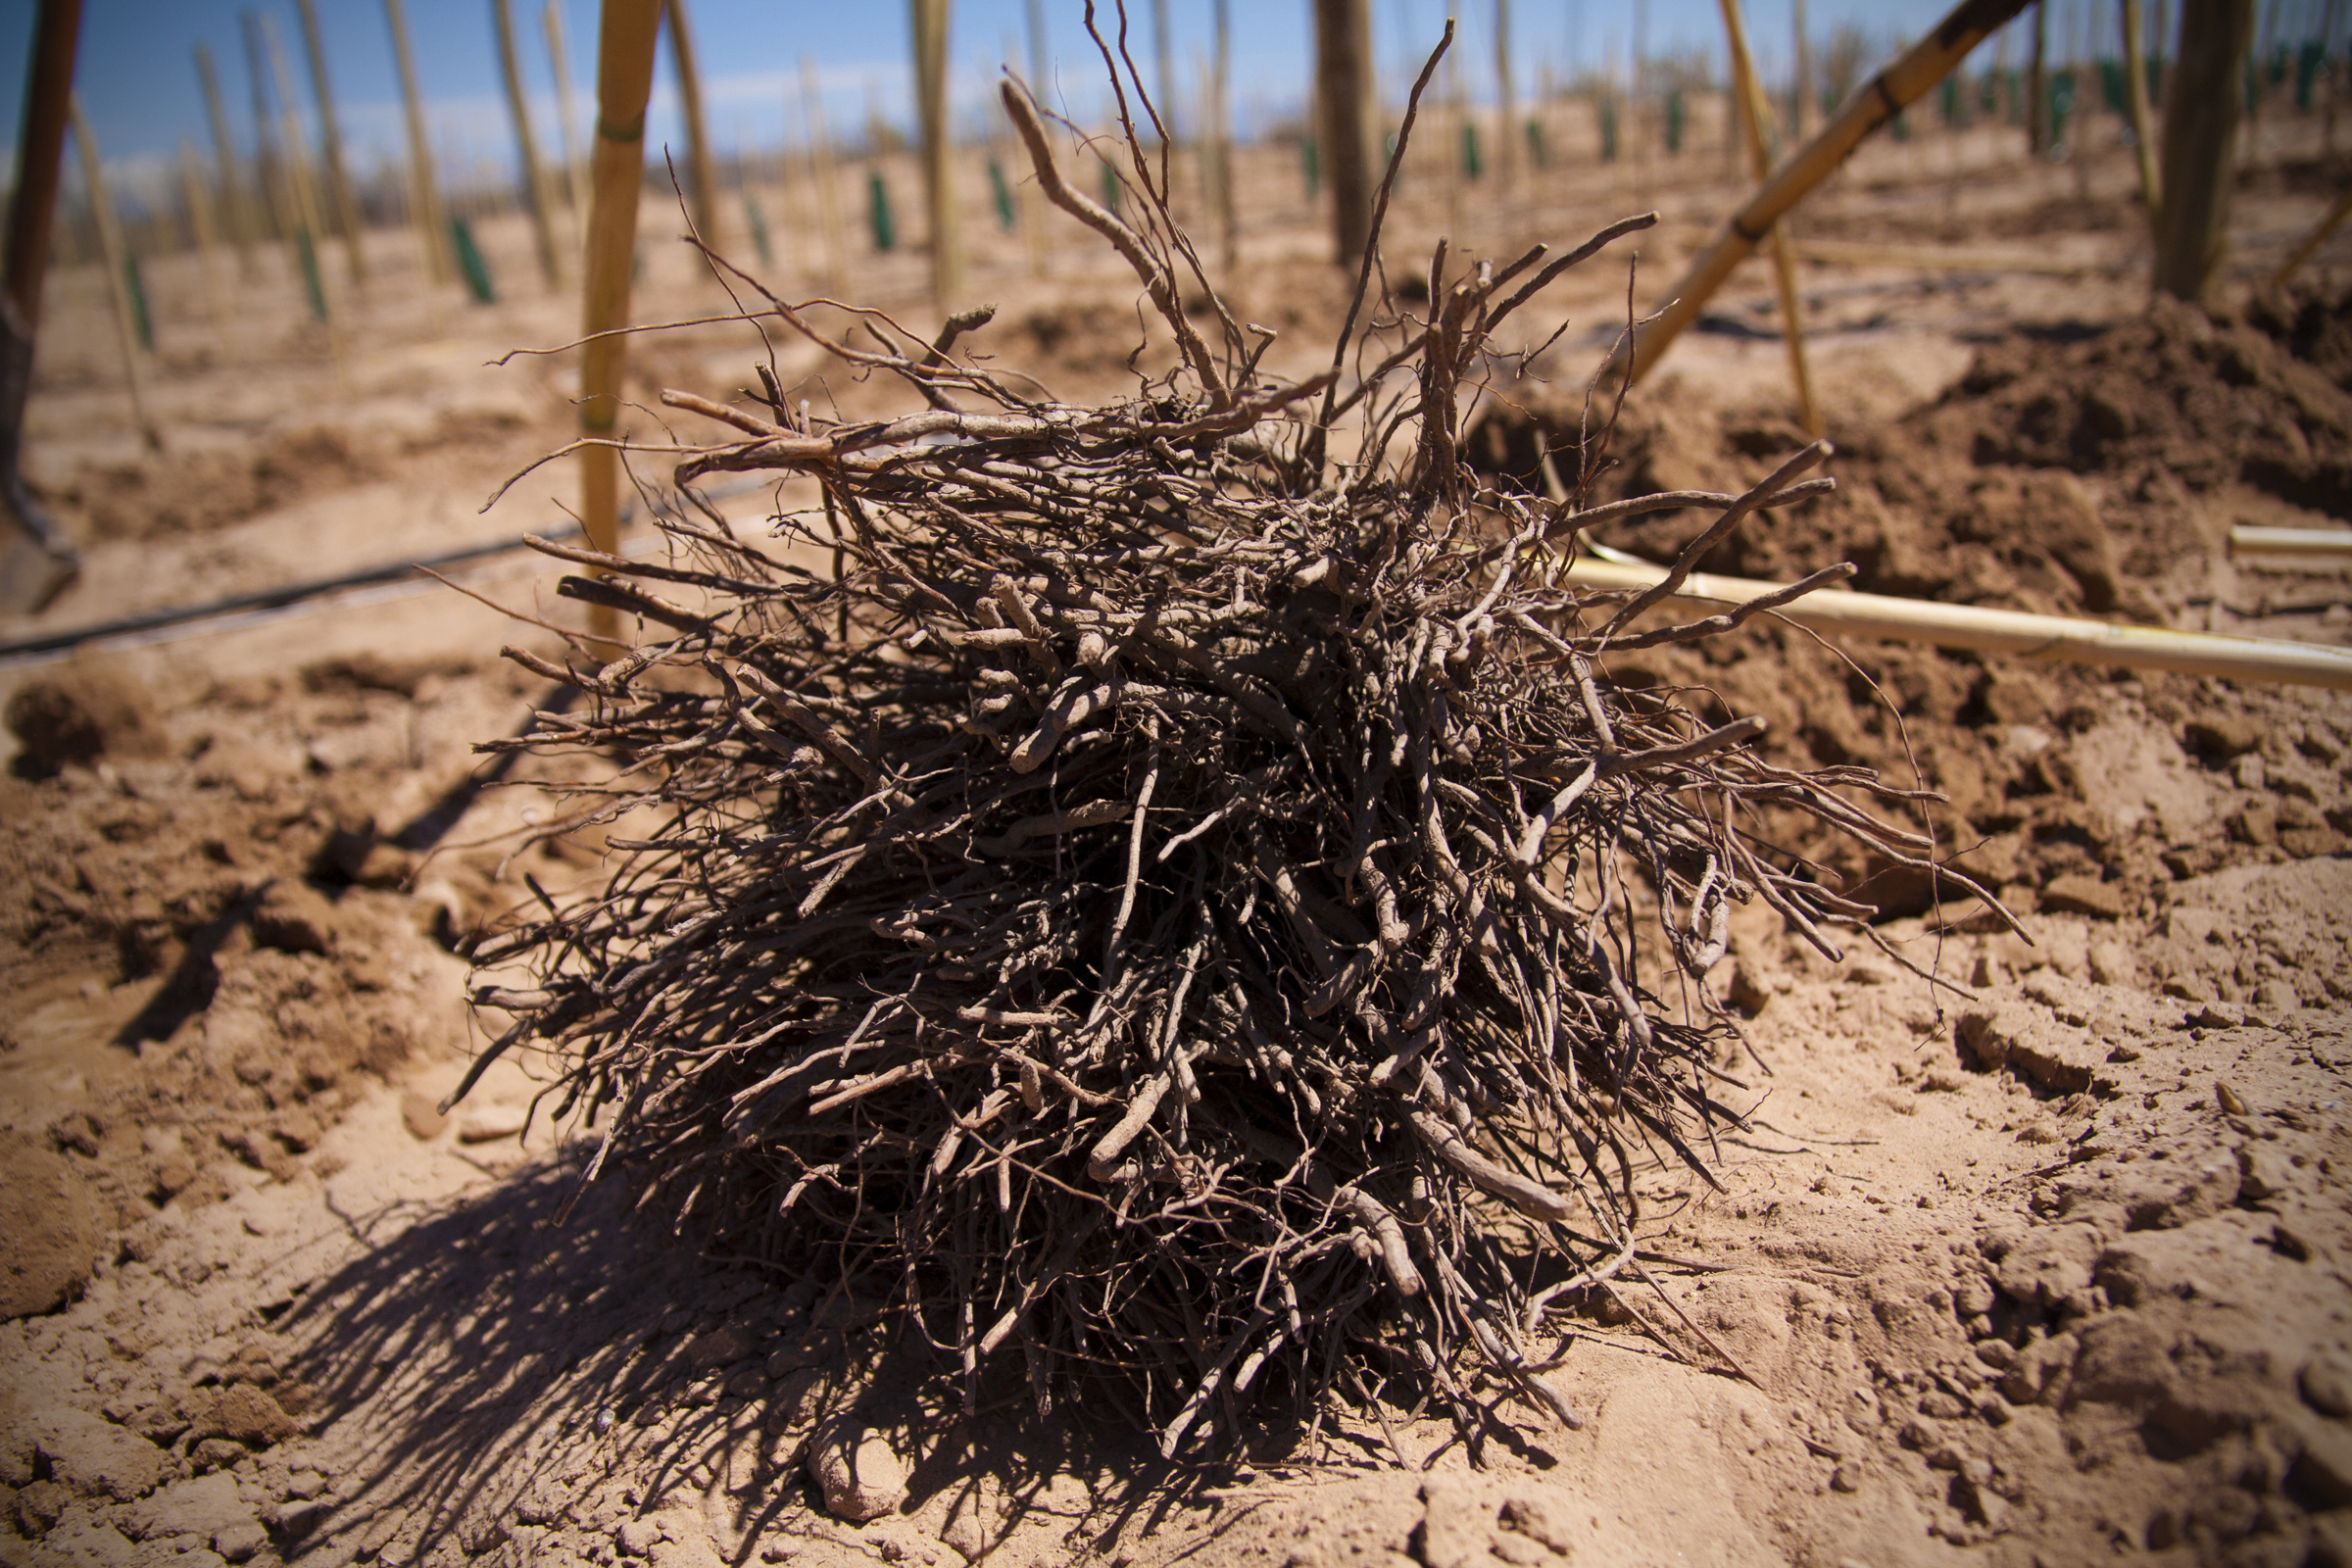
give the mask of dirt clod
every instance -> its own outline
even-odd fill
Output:
[[[53,1310],[70,1298],[87,1277],[102,1241],[100,1216],[81,1172],[68,1159],[20,1136],[0,1137],[0,1236],[7,1239],[0,1250],[0,1320]]]

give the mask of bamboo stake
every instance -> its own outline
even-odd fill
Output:
[[[2136,149],[2142,203],[2153,230],[2160,220],[2160,183],[2141,43],[2139,0],[2121,0],[2121,23],[2129,115]]]
[[[1216,214],[1221,233],[1223,266],[1229,279],[1238,269],[1238,224],[1230,101],[1231,56],[1230,0],[1214,0],[1214,45],[1211,82],[1212,135],[1217,173]]]
[[[1029,85],[1032,97],[1040,103],[1046,102],[1048,67],[1046,27],[1041,0],[1028,0],[1025,8],[1029,50]],[[1051,255],[1046,225],[1045,202],[1034,198],[1021,202],[1024,235],[1033,275],[1043,277],[1051,272]],[[1025,169],[1026,159],[1015,161]]]
[[[348,175],[315,0],[297,0],[297,8],[304,34],[319,121],[321,149],[335,227],[345,244],[347,266],[354,287],[365,286],[368,273],[363,246],[364,217]]]
[[[257,223],[237,168],[237,156],[209,46],[199,42],[194,48],[195,62],[207,107],[215,143],[222,199],[229,218],[229,228],[237,254],[240,275],[249,282],[259,277],[259,266],[255,252]]]
[[[512,16],[512,0],[491,0],[503,77],[514,127],[525,194],[528,202],[535,246],[547,286],[559,290],[564,286],[565,270],[552,212],[553,200],[543,165],[539,159],[522,79]]]
[[[2024,0],[1964,0],[1947,18],[1856,93],[1841,112],[1751,196],[1713,244],[1696,258],[1640,341],[1638,359],[1631,341],[1614,352],[1606,368],[1638,380],[1653,367],[1741,262],[1752,256],[1765,234],[1842,163],[1870,133],[1934,87],[1977,43],[2023,8]]]
[[[15,155],[15,181],[0,250],[0,288],[6,295],[0,310],[0,612],[34,614],[49,605],[79,576],[79,556],[22,478],[21,456],[24,414],[29,397],[42,294],[58,229],[55,221],[78,40],[81,0],[41,0],[33,28]]]
[[[315,303],[328,334],[330,354],[340,379],[348,373],[340,315],[318,246],[323,231],[318,198],[305,158],[290,66],[273,17],[264,14],[259,23],[279,102],[293,231],[300,265],[309,285],[316,290]]]
[[[1791,139],[1800,143],[1804,142],[1814,118],[1812,79],[1812,63],[1805,0],[1792,0],[1791,11],[1792,38],[1793,43]]]
[[[2047,45],[2046,0],[2034,0],[2032,41],[2027,81],[2028,107],[2028,147],[2030,156],[2039,158],[2048,152],[2050,143],[2045,60]]]
[[[1335,261],[1347,266],[1360,259],[1368,243],[1375,182],[1372,74],[1373,69],[1367,0],[1313,0],[1316,82],[1321,107],[1318,123],[1324,166],[1332,192]]]
[[[1791,252],[1792,242],[1785,220],[1774,224],[1768,238],[1786,345],[1800,422],[1809,435],[1821,436],[1824,427],[1814,398],[1804,340],[1804,330]],[[1745,132],[1753,176],[1761,181],[1770,174],[1769,108],[1749,56],[1738,0],[1720,0],[1732,66],[1734,105]]]
[[[145,371],[127,282],[127,259],[118,216],[108,195],[97,145],[76,93],[71,103],[71,118],[85,188],[94,216],[103,268],[123,359],[134,425],[148,449],[161,451],[163,443],[148,401]]]
[[[249,9],[239,15],[247,59],[252,112],[255,127],[257,176],[262,189],[270,237],[282,243],[292,242],[295,225],[286,173],[279,161],[269,95],[270,71],[260,16]],[[292,270],[301,273],[299,262]]]
[[[2283,288],[2302,266],[2342,224],[2347,217],[2352,215],[2352,190],[2346,190],[2331,206],[2321,221],[2273,275],[2271,283],[2274,288]]]
[[[962,291],[962,246],[955,199],[952,134],[947,102],[947,51],[948,0],[911,0],[917,88],[925,188],[929,212],[934,303],[944,315],[952,312]]]
[[[811,55],[802,55],[802,104],[809,166],[809,180],[815,195],[824,248],[823,283],[827,294],[838,294],[842,287],[846,254],[838,183],[838,166],[829,132],[816,65]]]
[[[1173,51],[1170,32],[1168,0],[1152,0],[1152,17],[1154,43],[1156,85],[1158,102],[1152,105],[1165,131],[1164,142],[1170,149],[1180,144],[1178,122]]]
[[[2260,564],[2280,560],[2320,562],[2331,566],[2352,565],[2352,528],[2316,529],[2239,525],[2231,528],[2229,543],[2230,557]]]
[[[221,273],[218,230],[200,160],[194,144],[183,137],[179,150],[183,185],[198,248],[206,295],[221,350],[226,353],[233,344],[233,312],[229,293]]]
[[[723,244],[718,194],[701,92],[699,72],[683,0],[664,0],[682,116],[685,122],[688,144],[689,206],[695,227],[703,243],[717,250]]]
[[[541,17],[557,84],[561,142],[568,198],[576,226],[584,229],[588,209],[588,176],[584,154],[577,144],[576,130],[577,118],[574,88],[569,71],[560,0],[548,0]]]
[[[383,0],[402,91],[409,156],[412,215],[417,226],[428,276],[434,285],[447,284],[456,274],[449,222],[440,190],[402,0]]]
[[[1495,149],[1495,166],[1498,184],[1506,194],[1515,182],[1518,162],[1517,147],[1516,108],[1510,40],[1511,34],[1509,0],[1495,0],[1495,64],[1498,87],[1499,122]]]
[[[599,91],[583,301],[583,349],[579,410],[582,530],[592,549],[611,555],[618,551],[620,455],[614,447],[626,352],[637,224],[645,166],[645,120],[662,11],[661,0],[604,0],[599,40],[598,73]],[[590,633],[607,647],[618,645],[618,617],[609,607],[591,606]]]
[[[2179,54],[2167,91],[2161,174],[2163,195],[2156,239],[2155,282],[2157,289],[2192,303],[2201,303],[2225,250],[2230,197],[2234,179],[2244,67],[2254,28],[2254,0],[2209,0],[2184,6]]]
[[[2196,675],[2352,690],[2352,651],[2338,648],[1940,604],[1845,591],[1815,591],[1773,612],[1817,632],[2007,655],[2032,661],[2161,669]],[[1785,590],[1784,584],[1693,573],[1668,602],[1708,612]],[[1583,559],[1564,568],[1563,579],[1586,588],[1638,591],[1665,580],[1667,569],[1642,563]]]

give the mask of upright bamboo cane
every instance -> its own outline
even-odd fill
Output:
[[[1814,118],[1812,61],[1805,0],[1791,0],[1791,18],[1793,48],[1790,128],[1791,141],[1800,144],[1804,143]]]
[[[198,248],[206,296],[220,347],[225,352],[233,344],[233,314],[229,293],[221,271],[218,228],[199,155],[192,141],[182,138],[179,149],[183,188]]]
[[[588,210],[588,174],[584,156],[576,141],[577,115],[574,89],[569,71],[560,0],[548,0],[541,17],[557,84],[561,142],[568,195],[575,221],[584,232]]]
[[[222,202],[228,216],[230,232],[237,254],[240,273],[248,282],[258,277],[259,270],[255,252],[257,223],[238,171],[237,155],[209,47],[200,42],[194,47],[195,62],[207,107],[215,143]]]
[[[2235,171],[2243,74],[2254,28],[2254,0],[2188,0],[2183,6],[2179,55],[2167,90],[2161,172],[2163,198],[2157,222],[2155,283],[2158,290],[2200,304],[2219,265],[2226,242],[2229,203]]]
[[[263,191],[264,210],[270,237],[282,243],[293,243],[296,224],[287,173],[278,155],[274,116],[270,103],[270,66],[260,14],[248,9],[239,15],[247,58],[251,103],[255,128],[257,177]],[[299,263],[292,270],[301,272]]]
[[[689,204],[695,227],[704,243],[715,249],[723,245],[719,198],[700,85],[699,70],[683,0],[664,0],[682,116],[685,120],[688,144]]]
[[[86,192],[94,214],[102,262],[122,355],[134,425],[147,448],[160,451],[163,443],[148,401],[144,362],[128,287],[127,257],[117,214],[106,186],[97,145],[76,93],[72,102],[72,122]]]
[[[2028,108],[2028,147],[2031,155],[2038,159],[2050,150],[2045,58],[2047,49],[2047,0],[2034,0],[2032,42],[2027,82]]]
[[[912,0],[914,46],[926,195],[929,209],[934,303],[943,314],[953,313],[962,291],[962,246],[955,196],[952,134],[947,102],[947,63],[948,0]]]
[[[830,135],[816,65],[812,57],[805,53],[801,60],[803,116],[809,165],[809,180],[815,195],[824,251],[823,284],[828,295],[841,293],[847,253],[840,201],[838,165]]]
[[[503,77],[514,127],[524,189],[529,206],[535,247],[546,283],[552,290],[564,287],[565,270],[552,211],[553,199],[545,170],[539,159],[526,96],[523,87],[512,14],[512,0],[491,0]]]
[[[1606,369],[1638,379],[1654,366],[1741,262],[1752,256],[1770,229],[1838,167],[1870,133],[1936,86],[1985,36],[2023,9],[2026,0],[1964,0],[1941,23],[1860,89],[1827,126],[1784,164],[1731,219],[1720,235],[1690,266],[1647,329],[1613,353]]]
[[[327,331],[330,353],[340,378],[348,373],[341,316],[318,247],[323,231],[320,201],[306,159],[290,65],[273,17],[264,13],[259,22],[278,100],[292,228],[307,284],[315,291],[313,303]]]
[[[1813,396],[1788,222],[1785,219],[1772,225],[1767,242],[1774,270],[1785,340],[1801,423],[1810,435],[1820,436],[1824,428]],[[1748,52],[1738,0],[1720,0],[1732,66],[1734,105],[1747,140],[1752,173],[1760,182],[1770,175],[1769,108]]]
[[[435,285],[447,284],[456,274],[449,221],[443,203],[402,0],[383,0],[403,96],[413,218],[417,227],[428,276]]]
[[[1495,0],[1495,63],[1497,77],[1500,122],[1497,128],[1495,161],[1498,182],[1507,193],[1515,181],[1517,167],[1516,106],[1511,46],[1510,0]]]
[[[1169,21],[1169,0],[1152,0],[1152,16],[1154,45],[1157,102],[1153,105],[1165,133],[1165,141],[1172,146],[1179,143],[1174,55]]]
[[[1320,106],[1318,129],[1332,195],[1335,261],[1348,266],[1361,258],[1368,243],[1375,183],[1372,75],[1373,66],[1367,0],[1313,0],[1316,81]]]
[[[364,286],[368,276],[363,242],[364,217],[348,174],[315,0],[297,0],[320,125],[320,144],[334,224],[345,245],[347,266],[354,286]]]
[[[582,528],[591,548],[610,554],[618,550],[620,455],[615,445],[625,362],[638,214],[645,171],[645,120],[662,11],[661,0],[604,0],[599,38],[598,74],[599,93],[583,303],[583,351],[579,410]],[[617,616],[607,607],[591,607],[591,633],[608,647],[618,642]]]
[[[2139,0],[2121,0],[2121,24],[2128,109],[2135,144],[2142,203],[2152,228],[2159,222],[2161,189],[2142,52]]]
[[[1238,224],[1230,91],[1232,75],[1229,0],[1214,0],[1214,46],[1211,82],[1212,133],[1217,172],[1216,214],[1221,236],[1223,266],[1229,278],[1238,268]]]

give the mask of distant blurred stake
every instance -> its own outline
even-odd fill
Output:
[[[200,158],[193,143],[183,137],[180,146],[180,165],[184,190],[198,246],[206,297],[221,351],[225,354],[233,345],[233,308],[221,266],[217,223]]]
[[[1367,0],[1313,0],[1317,96],[1321,112],[1315,127],[1327,165],[1332,192],[1335,261],[1346,266],[1360,260],[1369,241],[1375,181],[1373,70]]]
[[[75,93],[72,101],[73,126],[87,196],[94,215],[102,260],[125,368],[134,424],[148,449],[160,451],[163,443],[148,403],[144,365],[128,283],[125,249],[118,218],[107,189],[97,147]]]
[[[814,58],[804,53],[802,60],[802,102],[809,179],[814,194],[824,253],[821,281],[825,293],[838,294],[842,286],[842,270],[846,252],[841,206],[838,166],[830,138]]]
[[[304,152],[291,72],[273,17],[263,14],[259,23],[279,102],[282,141],[291,218],[290,232],[295,244],[297,265],[306,282],[316,314],[326,328],[330,354],[340,379],[348,376],[347,352],[340,314],[316,250],[323,229],[319,200]]]
[[[662,13],[662,0],[603,0],[598,62],[599,90],[583,300],[583,333],[593,339],[583,348],[579,425],[585,444],[580,450],[582,526],[591,549],[610,554],[618,551],[620,454],[610,443],[616,433],[627,340],[620,330],[628,325],[638,213],[645,164],[645,120]],[[590,607],[591,634],[607,646],[618,646],[618,616],[607,606]]]
[[[523,183],[531,217],[534,241],[544,278],[550,289],[563,288],[565,274],[552,210],[553,199],[545,170],[539,158],[527,101],[522,83],[512,13],[512,0],[491,0],[503,76],[517,144]]]
[[[403,94],[411,190],[411,208],[429,277],[435,285],[447,283],[453,276],[452,232],[438,188],[436,168],[425,121],[422,99],[401,0],[383,0]]]
[[[2167,86],[2161,172],[2163,198],[2157,222],[2155,285],[2159,291],[2201,304],[2224,252],[2247,61],[2255,24],[2255,0],[2185,0],[2180,26],[2179,58]]]
[[[199,42],[194,48],[195,62],[206,103],[215,144],[220,197],[228,219],[229,229],[238,258],[240,275],[248,282],[258,278],[259,271],[255,249],[258,223],[238,168],[236,151],[209,47]]]
[[[697,61],[683,0],[666,0],[665,8],[680,103],[688,140],[688,194],[693,220],[701,241],[716,250],[723,245],[716,176],[709,140]]]
[[[1785,219],[1774,224],[1768,239],[1792,382],[1802,427],[1815,437],[1823,434],[1823,423],[1815,404],[1804,338],[1800,302],[1788,224]],[[1752,175],[1760,182],[1770,176],[1769,108],[1749,55],[1738,0],[1720,0],[1733,71],[1733,101],[1747,143]]]
[[[2121,24],[2128,110],[2134,140],[2140,179],[2142,203],[2152,229],[2160,222],[2161,185],[2156,160],[2157,150],[2150,109],[2145,68],[2139,0],[2121,0]]]
[[[947,80],[948,0],[911,0],[918,102],[932,258],[934,303],[943,314],[954,312],[962,291],[962,248],[955,197],[952,125],[949,115]]]
[[[541,16],[557,86],[561,144],[568,201],[583,244],[588,208],[588,173],[576,135],[577,119],[576,104],[559,0],[548,0]]]
[[[42,0],[32,39],[4,254],[0,254],[0,513],[13,514],[16,529],[0,528],[0,612],[30,613],[43,608],[78,576],[79,558],[25,488],[20,473],[21,437],[31,376],[35,331],[50,253],[77,41],[81,0]]]
[[[348,270],[354,286],[364,286],[368,276],[363,242],[364,217],[348,174],[316,8],[316,0],[297,0],[320,125],[320,146],[335,228],[345,244]]]

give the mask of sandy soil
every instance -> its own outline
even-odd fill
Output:
[[[599,842],[509,848],[549,807],[528,764],[485,789],[469,746],[516,727],[546,690],[496,653],[549,636],[437,586],[396,584],[0,668],[13,751],[0,814],[0,1562],[1102,1562],[1177,1564],[2352,1562],[2352,704],[2337,696],[2009,664],[1883,646],[1832,650],[1781,630],[1619,670],[1766,715],[1786,756],[1919,771],[1953,798],[1936,828],[2025,920],[2030,942],[1878,866],[1840,866],[1889,912],[1881,934],[1953,987],[1939,995],[1874,955],[1835,966],[1765,922],[1738,929],[1728,978],[1753,1039],[1751,1126],[1716,1151],[1716,1188],[1656,1168],[1642,1271],[1561,1321],[1557,1382],[1586,1419],[1574,1433],[1526,1408],[1468,1447],[1441,1421],[1352,1413],[1175,1467],[1083,1407],[1042,1422],[939,1403],[925,1356],[845,1303],[676,1245],[602,1182],[557,1226],[584,1163],[580,1129],[533,1114],[529,1064],[497,1066],[450,1117],[437,1110],[481,1036],[465,1011],[461,937],[509,905],[599,871]],[[2272,120],[2243,186],[2230,309],[2145,313],[2129,163],[2102,124],[2087,168],[2026,168],[1994,129],[1875,148],[1806,211],[1808,234],[2067,258],[2076,276],[1812,267],[1806,282],[1841,493],[1736,540],[1711,566],[1765,576],[1851,558],[1876,590],[2334,641],[2352,636],[2344,579],[2245,571],[2221,547],[2230,523],[2352,520],[2352,326],[2330,253],[2308,298],[2249,304],[2243,284],[2315,220],[2341,176],[2314,122]],[[479,511],[493,484],[565,437],[568,359],[484,362],[566,335],[568,306],[527,283],[527,240],[513,219],[484,226],[512,301],[479,311],[428,294],[390,235],[368,296],[347,300],[342,364],[270,272],[241,287],[236,341],[214,339],[194,269],[154,264],[165,454],[141,455],[127,423],[93,273],[61,275],[33,416],[32,472],[89,552],[83,584],[10,639],[550,528],[568,481],[551,468]],[[1629,410],[1606,491],[1738,484],[1796,444],[1762,273],[1744,274]],[[996,352],[1076,397],[1117,388],[1134,339],[1133,290],[1060,232],[1050,278],[1029,276],[1022,239],[974,220],[975,278],[1004,302]],[[1642,275],[1671,275],[1732,193],[1704,137],[1686,159],[1548,175],[1507,202],[1472,188],[1456,230],[1482,255],[1581,233],[1641,201],[1663,211]],[[1341,306],[1289,165],[1259,159],[1235,299],[1304,368]],[[1576,382],[1622,315],[1624,274],[1592,272],[1561,296],[1569,336],[1493,402],[1481,459],[1508,468],[1531,420],[1567,429]],[[829,1516],[807,1460],[845,1412],[906,1473],[904,1502],[859,1526]],[[650,339],[632,389],[736,387],[760,347],[739,324]],[[534,615],[565,614],[535,557],[470,565],[466,586]],[[674,249],[648,246],[648,308],[683,318],[725,306]],[[923,321],[919,257],[861,263],[859,295]],[[1408,189],[1396,256],[1423,253],[1449,205],[1434,176]],[[777,347],[795,395],[883,406],[888,389],[811,381],[812,354]],[[1608,541],[1657,556],[1689,525],[1666,517]],[[768,194],[779,232],[808,231],[790,191]]]

